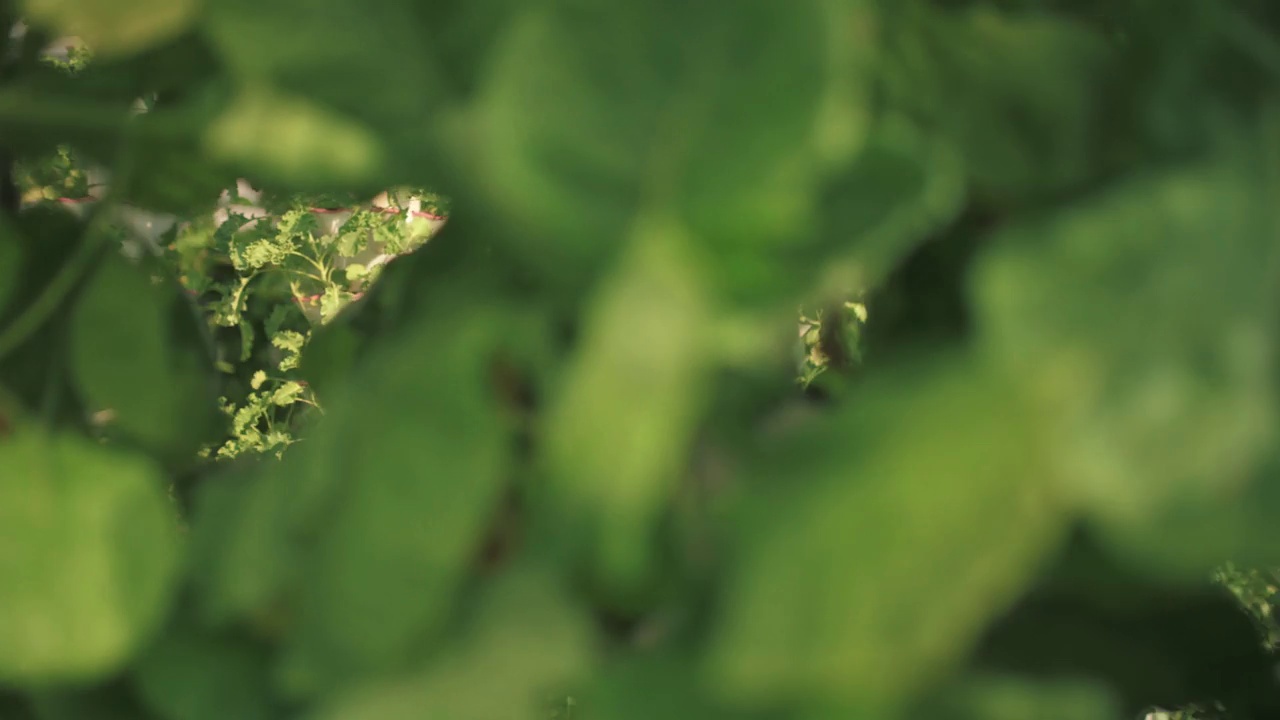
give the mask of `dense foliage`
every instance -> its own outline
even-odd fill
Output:
[[[27,25],[0,42],[0,719],[129,720],[513,718],[1123,718],[1155,705],[1243,719],[1280,717],[1280,689],[1265,635],[1277,588],[1265,568],[1278,567],[1280,278],[1280,8],[1261,0],[740,0],[736,2],[345,0],[0,0],[0,26]],[[70,35],[88,44],[50,63],[44,49]]]

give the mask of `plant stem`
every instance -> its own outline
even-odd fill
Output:
[[[0,360],[5,357],[29,338],[51,316],[98,254],[101,247],[101,234],[90,231],[88,235],[77,247],[73,254],[34,301],[0,333]]]

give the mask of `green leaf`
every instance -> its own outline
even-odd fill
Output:
[[[744,510],[738,539],[741,564],[725,589],[724,606],[707,664],[710,680],[725,699],[761,703],[799,697],[840,699],[882,714],[945,673],[966,654],[987,621],[1000,614],[1032,579],[1043,557],[1057,546],[1066,520],[1050,494],[1035,421],[1001,379],[970,360],[952,356],[920,368],[905,368],[875,379],[836,417],[750,462],[758,494]]]
[[[749,710],[718,702],[708,695],[692,653],[683,648],[664,648],[656,652],[630,653],[613,658],[593,674],[591,684],[576,690],[558,705],[562,712],[550,716],[556,720],[570,720],[581,717],[596,717],[614,720],[648,720],[652,718],[698,718],[702,720],[762,720],[770,716],[767,710]]]
[[[331,169],[352,171],[351,176],[331,175],[334,179],[364,182],[370,178],[353,171],[369,169],[368,159],[395,161],[420,172],[413,162],[431,150],[432,138],[428,133],[434,111],[442,110],[441,84],[428,50],[446,30],[417,9],[417,4],[403,0],[371,0],[365,3],[329,2],[319,6],[309,0],[278,0],[267,6],[251,0],[227,0],[208,4],[202,27],[234,74],[251,93],[240,101],[257,109],[240,111],[232,134],[256,134],[300,153],[304,143],[319,156],[343,160]],[[277,167],[280,175],[323,190],[303,166],[286,163]],[[326,132],[338,131],[331,148],[324,141]],[[273,88],[270,95],[262,95],[262,88]]]
[[[486,720],[490,718],[545,718],[549,715],[543,701],[589,667],[589,624],[546,573],[522,567],[497,581],[485,594],[468,633],[435,662],[405,678],[366,684],[340,695],[311,717],[315,720],[416,720],[420,718],[449,718],[459,720]]]
[[[35,720],[137,720],[151,717],[122,684],[105,684],[91,687],[74,686],[45,690],[37,690],[29,694]]]
[[[840,172],[829,179],[821,194],[822,233],[849,248],[839,256],[839,262],[829,263],[817,293],[829,292],[832,296],[847,295],[849,287],[875,287],[912,249],[961,212],[965,199],[966,183],[964,161],[951,143],[928,134],[905,117],[882,117],[870,130],[864,146]]]
[[[111,255],[102,263],[79,299],[73,315],[71,360],[76,379],[88,402],[98,409],[114,410],[121,429],[153,448],[174,450],[200,444],[217,417],[210,382],[210,363],[198,335],[197,320],[179,305],[175,288],[153,281],[142,267],[132,266],[119,255]]]
[[[133,0],[125,1],[77,0],[22,0],[24,18],[34,24],[54,28],[59,35],[80,37],[95,53],[103,55],[132,53],[175,37],[190,25],[202,5],[199,0]]]
[[[286,182],[368,182],[382,171],[385,150],[378,137],[366,127],[332,111],[305,96],[291,95],[268,86],[252,85],[242,89],[223,113],[214,120],[204,136],[205,149],[218,160],[251,168],[263,177]]]
[[[883,78],[895,106],[926,114],[963,156],[969,176],[980,192],[1004,199],[1072,187],[1091,176],[1103,159],[1097,156],[1095,131],[1101,119],[1098,81],[1109,68],[1109,49],[1100,33],[1085,25],[1060,16],[1004,13],[982,4],[962,13],[925,5],[923,11],[896,13],[909,21],[888,23]]]
[[[286,371],[296,368],[299,364],[302,350],[307,341],[307,336],[299,332],[290,330],[284,330],[271,335],[271,342],[273,346],[284,351],[286,356],[279,362],[279,370]]]
[[[500,493],[507,463],[505,428],[488,385],[487,356],[495,344],[503,321],[484,307],[416,326],[401,342],[372,358],[360,378],[329,404],[320,426],[342,442],[317,440],[310,448],[317,471],[341,474],[343,503],[333,508],[323,532],[317,538],[302,581],[297,631],[289,642],[287,662],[299,688],[359,670],[390,667],[404,660],[421,641],[440,629]]]
[[[1081,680],[1067,679],[1038,682],[1019,678],[998,676],[975,676],[948,688],[942,698],[917,711],[919,716],[947,720],[1100,720],[1118,720],[1125,717],[1114,697],[1100,684]]]
[[[178,569],[179,545],[172,507],[165,501],[159,469],[143,458],[106,448],[76,436],[49,436],[33,430],[22,430],[0,443],[0,467],[5,468],[4,482],[0,484],[0,546],[13,550],[0,555],[0,663],[0,678],[20,684],[89,680],[108,676],[124,665],[164,619]]]
[[[1063,490],[1115,527],[1143,527],[1164,537],[1165,514],[1180,505],[1232,506],[1270,454],[1277,432],[1275,362],[1278,251],[1273,239],[1274,145],[1240,148],[1258,159],[1227,153],[1213,160],[1131,180],[1077,206],[1010,233],[983,264],[974,284],[986,339],[993,354],[1016,374],[1051,422]]]
[[[487,357],[505,322],[488,308],[476,307],[412,326],[397,345],[373,353],[357,379],[330,389],[324,413],[300,447],[286,455],[284,463],[264,466],[251,482],[212,484],[198,506],[195,525],[205,615],[218,622],[244,617],[277,628],[279,616],[289,620],[281,673],[288,693],[312,694],[323,690],[327,683],[397,666],[441,628],[501,490],[506,464],[506,431],[488,387]]]
[[[318,482],[319,475],[308,475],[304,487],[302,470],[310,470],[305,453],[289,453],[278,468],[263,466],[258,471],[222,478],[220,482],[206,483],[200,488],[193,517],[191,555],[196,572],[194,583],[200,589],[198,607],[203,619],[217,628],[246,617],[277,632],[278,619],[271,612],[286,587],[296,581],[302,550],[295,539],[297,531],[313,523],[315,510],[304,500],[305,510],[293,505],[304,491],[328,499],[332,485]]]
[[[627,252],[613,276],[606,279],[585,320],[581,346],[566,369],[566,378],[545,419],[547,490],[566,527],[577,529],[571,544],[585,555],[603,583],[618,592],[630,593],[653,572],[655,558],[650,556],[648,538],[679,481],[702,412],[710,362],[705,338],[711,312],[696,268],[690,260],[689,237],[678,227],[653,219],[637,227]]]
[[[238,326],[241,338],[241,350],[239,358],[240,363],[248,361],[252,354],[255,336],[253,325],[249,322],[242,320]]]
[[[759,302],[761,292],[797,278],[769,264],[808,247],[811,217],[810,194],[817,170],[815,139],[827,69],[825,21],[840,22],[848,18],[824,16],[824,5],[808,0],[783,6],[764,0],[749,0],[732,6],[665,2],[579,8],[568,2],[525,7],[495,52],[491,74],[478,102],[479,124],[472,132],[471,165],[479,190],[522,229],[514,248],[549,277],[576,284],[614,255],[639,213],[668,212],[687,225],[708,250],[708,267],[717,271],[726,291],[746,302]]]
[[[295,381],[290,381],[277,388],[271,396],[271,402],[278,406],[287,406],[292,404],[297,401],[303,392],[303,386],[299,383]]]
[[[237,636],[212,634],[188,623],[173,626],[140,658],[133,672],[133,683],[148,706],[168,720],[224,720],[231,717],[240,720],[266,720],[280,715],[274,706],[270,685],[270,657],[264,648]]]

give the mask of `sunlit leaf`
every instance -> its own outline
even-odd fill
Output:
[[[583,9],[564,2],[526,8],[497,51],[478,109],[480,125],[470,137],[479,187],[492,192],[492,202],[527,227],[517,248],[551,276],[573,280],[613,255],[637,211],[660,209],[676,212],[711,252],[708,260],[726,289],[746,301],[793,279],[769,264],[791,258],[773,250],[810,241],[812,185],[817,166],[814,150],[827,61],[824,17],[816,1],[780,5],[752,0],[725,12],[721,6],[663,3]]]
[[[847,293],[850,287],[875,287],[918,244],[962,211],[966,188],[963,159],[951,143],[929,135],[905,117],[889,117],[873,126],[861,151],[824,187],[821,208],[823,215],[822,232],[847,248],[838,254],[839,261],[824,268],[829,277],[823,279],[834,292]],[[829,289],[820,285],[819,291]]]
[[[245,87],[213,123],[205,137],[206,149],[216,158],[250,167],[263,176],[299,182],[341,181],[355,183],[367,182],[381,170],[386,151],[378,138],[365,126],[315,103],[304,96],[290,95],[263,85]]]
[[[704,403],[702,395],[709,368],[705,334],[709,317],[708,299],[688,255],[690,238],[677,227],[654,220],[638,227],[615,275],[606,281],[586,323],[582,342],[547,420],[547,466],[550,501],[566,515],[564,522],[586,533],[574,541],[607,583],[628,592],[652,570],[647,543],[657,518],[679,480]]]
[[[171,595],[180,552],[172,508],[164,498],[159,470],[146,460],[69,435],[50,436],[28,429],[0,442],[0,467],[5,469],[0,487],[0,583],[0,676],[11,682],[34,683],[90,679],[107,676],[129,660],[160,623]]]
[[[22,0],[24,16],[33,23],[53,28],[61,35],[76,36],[82,39],[96,52],[104,55],[128,53],[149,47],[176,36],[189,26],[199,11],[202,3],[196,0]]]
[[[1251,480],[1275,438],[1275,273],[1280,256],[1273,238],[1272,187],[1252,166],[1227,157],[1133,180],[1036,224],[1014,231],[990,257],[973,283],[991,348],[1041,404],[1054,424],[1056,456],[1068,492],[1110,522],[1146,524],[1153,531],[1174,503],[1228,502]]]
[[[740,533],[744,555],[724,597],[725,607],[707,669],[711,680],[726,697],[762,702],[809,696],[842,698],[879,711],[909,697],[961,659],[987,621],[1005,609],[1060,539],[1063,518],[1049,490],[1034,419],[998,377],[956,356],[948,363],[880,378],[836,418],[755,463],[753,475],[772,489],[757,500]]]

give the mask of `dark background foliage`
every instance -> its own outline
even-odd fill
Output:
[[[1272,588],[1263,569],[1278,566],[1276,469],[1280,150],[1278,10],[1263,0],[820,0],[705,2],[310,0],[0,0],[0,26],[29,25],[0,45],[0,717],[25,719],[426,718],[1126,718],[1154,705],[1245,719],[1280,716],[1269,638]],[[440,189],[451,198],[446,228],[363,290],[347,250],[315,246],[320,322],[296,306],[297,250],[320,237],[316,217],[393,187]],[[239,177],[272,191],[271,231],[223,230],[205,221]],[[146,239],[119,218],[147,210],[183,221],[171,232]],[[40,52],[66,35],[84,39],[93,60],[49,63]],[[104,168],[110,186],[89,205],[66,202],[91,189],[76,167]],[[327,237],[382,236],[362,219]]]

